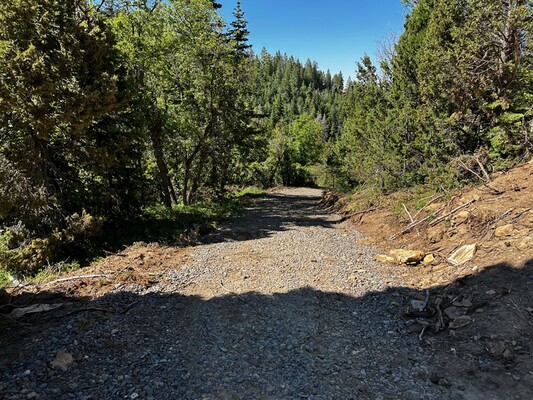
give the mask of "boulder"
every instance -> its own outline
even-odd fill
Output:
[[[398,262],[404,264],[416,264],[423,260],[426,254],[424,252],[416,250],[394,249],[389,252],[392,257]]]
[[[500,226],[496,228],[494,233],[496,237],[505,237],[512,236],[514,231],[514,225],[512,224],[508,224],[506,225]]]
[[[448,261],[452,264],[458,266],[463,264],[472,259],[475,254],[477,250],[477,244],[475,243],[469,245],[465,245],[461,247],[456,250],[449,256]]]

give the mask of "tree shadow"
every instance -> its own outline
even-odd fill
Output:
[[[427,316],[406,317],[412,299],[425,299],[427,292],[394,286],[380,292],[370,292],[358,297],[306,288],[269,295],[252,292],[205,299],[173,293],[152,293],[134,288],[109,293],[95,300],[59,293],[22,294],[11,299],[11,307],[31,303],[71,303],[46,314],[27,315],[18,322],[3,320],[1,338],[2,344],[0,391],[4,398],[24,398],[33,391],[42,399],[76,398],[83,399],[134,398],[133,392],[141,398],[212,399],[413,399],[428,398],[451,399],[533,399],[532,354],[533,259],[519,269],[501,263],[446,286],[430,288]],[[53,370],[49,364],[60,349],[72,353],[75,362],[66,371]],[[457,317],[447,315],[449,306],[457,308],[469,323],[456,329],[450,325]],[[445,323],[440,331],[434,333],[431,323],[440,319],[437,307]]]
[[[206,236],[201,239],[201,243],[214,243],[226,241],[242,241],[266,238],[278,232],[291,230],[300,227],[315,227],[332,228],[341,219],[333,217],[330,212],[318,207],[321,196],[314,196],[293,194],[271,193],[257,199],[238,217],[232,220],[218,232]]]

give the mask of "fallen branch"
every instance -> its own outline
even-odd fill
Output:
[[[473,199],[468,202],[455,208],[449,212],[438,218],[432,222],[431,221],[430,226],[434,226],[446,219],[449,216],[453,214],[459,210],[463,208],[467,207],[474,203],[477,200]]]
[[[505,218],[513,212],[513,208],[510,208],[510,209],[506,211],[494,220],[489,223],[482,231],[482,233],[478,236],[480,237],[484,237],[489,230],[493,228],[494,228],[497,223]],[[489,239],[493,237],[494,232],[493,232],[489,235]]]
[[[407,232],[413,228],[432,218],[438,213],[444,209],[444,207],[441,207],[441,208],[434,212],[430,214],[421,220],[414,223],[410,224],[403,230],[389,237],[389,240],[394,240],[400,235]]]
[[[524,214],[530,211],[532,209],[530,208],[527,209],[517,214],[511,221],[511,222],[515,222],[516,221]]]
[[[413,217],[409,211],[407,207],[403,202],[402,205],[405,211],[409,218],[411,223],[414,223],[415,222],[413,218]]]
[[[443,197],[443,195],[440,195],[432,199],[427,203],[420,209],[419,209],[413,217],[414,219],[426,208],[437,200]]]
[[[490,177],[485,168],[477,156],[474,156],[474,159],[480,168],[484,176],[487,183],[488,183],[491,181]]]
[[[480,202],[491,202],[500,200],[506,198],[512,198],[509,196],[499,196],[497,197],[496,197],[488,199],[483,199],[477,200]]]
[[[57,279],[43,284],[42,286],[46,286],[51,285],[57,283],[66,282],[70,281],[87,279],[100,278],[110,278],[110,276],[106,274],[95,274],[91,275],[85,275],[70,277]]]
[[[131,266],[138,260],[141,259],[141,261],[144,257],[144,255],[142,254],[139,255],[133,258],[133,260],[131,261],[119,271],[115,274],[118,275],[122,274],[125,271]]]
[[[477,157],[476,157],[474,158],[481,170],[484,176],[484,177],[481,176],[467,166],[460,159],[459,162],[460,166],[462,167],[473,174],[479,179],[484,182],[484,186],[491,190],[494,194],[501,194],[504,192],[495,188],[488,184],[492,181],[491,180],[490,177],[485,169]]]
[[[468,167],[463,161],[459,160],[458,161],[459,163],[462,168],[463,168],[474,175],[479,179],[482,181],[484,181],[488,182],[490,180],[486,180],[473,170]]]

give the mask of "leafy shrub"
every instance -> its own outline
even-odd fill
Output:
[[[50,263],[72,255],[78,256],[88,252],[93,240],[101,234],[103,225],[103,219],[95,217],[84,211],[80,214],[74,214],[66,218],[63,229],[56,229],[50,234],[38,238],[20,224],[5,229],[0,234],[0,269],[7,271],[17,276],[25,276],[32,275]]]

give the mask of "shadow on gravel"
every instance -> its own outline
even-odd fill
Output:
[[[207,235],[200,240],[204,243],[215,243],[225,241],[242,241],[268,237],[277,232],[290,230],[296,227],[316,227],[333,228],[340,219],[334,220],[330,213],[318,207],[322,196],[306,196],[302,195],[274,193],[255,200],[242,216],[236,218],[219,232]]]
[[[26,398],[34,391],[42,399],[121,399],[125,398],[156,399],[417,399],[526,399],[533,398],[532,324],[533,302],[533,260],[529,260],[521,270],[504,265],[495,265],[474,276],[461,279],[448,286],[430,288],[427,309],[423,312],[409,311],[412,300],[425,300],[426,292],[397,287],[356,297],[304,288],[287,293],[270,295],[255,293],[228,295],[207,300],[175,294],[137,294],[133,292],[110,293],[95,301],[56,293],[16,296],[1,308],[1,353],[0,398]],[[28,304],[71,302],[54,311],[26,316],[15,323],[4,315],[14,307]],[[75,362],[66,371],[50,369],[49,363],[60,349],[72,354]]]

